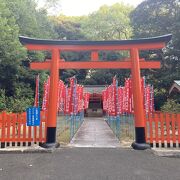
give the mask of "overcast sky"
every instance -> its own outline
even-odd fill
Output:
[[[56,13],[61,14],[63,14],[69,16],[73,16],[88,15],[90,13],[99,9],[99,7],[105,4],[107,5],[111,5],[117,3],[124,2],[125,4],[129,4],[135,6],[136,6],[142,2],[144,0],[60,0],[60,4],[61,6],[59,10],[57,11],[56,9]],[[43,0],[40,0],[42,3],[43,5]]]
[[[70,16],[86,15],[94,11],[98,10],[100,6],[105,5],[103,4],[111,5],[118,2],[120,3],[121,2],[135,6],[136,6],[142,2],[144,0],[61,0],[61,9],[63,14]]]

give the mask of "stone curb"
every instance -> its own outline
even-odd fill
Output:
[[[180,149],[162,149],[152,148],[153,154],[158,155],[156,156],[167,157],[175,157],[180,158]]]
[[[55,148],[46,149],[39,146],[35,146],[33,147],[12,147],[0,149],[0,154],[4,154],[17,153],[51,153],[55,151]]]

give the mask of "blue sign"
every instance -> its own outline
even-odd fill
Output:
[[[27,119],[26,117],[27,121],[27,126],[40,126],[40,108],[38,107],[30,107],[28,108],[27,108],[26,113]]]

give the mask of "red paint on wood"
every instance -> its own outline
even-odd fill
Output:
[[[131,66],[131,62],[127,61],[116,61],[112,62],[102,61],[95,62],[91,61],[87,62],[73,62],[65,61],[63,62],[59,61],[59,69],[121,69],[129,69],[133,66]],[[140,61],[140,68],[143,69],[159,69],[160,67],[160,62],[156,61]],[[46,61],[44,62],[34,62],[30,64],[30,68],[34,70],[46,70],[50,69],[51,64],[49,64],[51,63]]]
[[[165,135],[164,126],[165,123],[164,118],[164,114],[162,113],[160,113],[160,119],[161,127],[160,125],[161,130],[160,128],[161,132],[161,140],[160,138],[162,144],[163,142],[164,144],[164,133]]]

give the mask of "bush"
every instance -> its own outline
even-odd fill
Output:
[[[17,113],[18,112],[23,112],[27,110],[25,109],[31,106],[32,106],[34,100],[33,98],[25,97],[25,95],[23,95],[23,89],[17,88],[16,91],[15,96],[13,96],[7,97],[5,94],[5,90],[1,89],[0,90],[0,112],[5,110],[9,112],[13,112]]]
[[[166,112],[172,112],[179,113],[180,111],[180,104],[174,100],[170,99],[168,99],[168,101],[161,107],[161,111]]]
[[[0,89],[0,112],[4,110],[6,110],[6,101],[5,90],[4,89]]]
[[[23,93],[23,89],[19,88],[16,88],[15,92],[15,96],[11,97],[8,97],[7,106],[8,111],[13,112],[24,112],[26,109],[27,108],[31,106],[32,106],[33,102],[33,99],[31,98],[25,97],[25,95]]]
[[[18,112],[22,112],[26,111],[27,107],[30,107],[32,105],[32,101],[31,99],[23,98],[25,97],[19,98],[9,97],[8,100],[8,111],[17,113]]]

